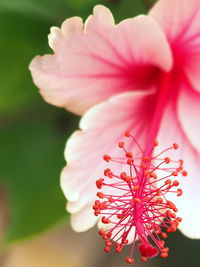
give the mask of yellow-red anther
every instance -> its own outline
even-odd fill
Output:
[[[130,257],[126,257],[126,259],[125,259],[128,264],[132,264],[134,261],[134,259]]]
[[[99,210],[100,206],[96,205],[93,205],[93,210]]]
[[[150,162],[150,158],[148,156],[144,156],[142,159],[143,162]]]
[[[183,170],[182,172],[182,176],[187,176],[187,171]]]
[[[96,185],[98,189],[101,189],[103,185],[104,180],[105,179],[101,178],[100,179],[96,181]]]
[[[113,196],[109,196],[108,201],[111,203],[115,202],[113,201],[115,200],[111,197]]]
[[[157,175],[154,173],[150,173],[150,177],[156,179],[157,179]]]
[[[105,233],[105,235],[102,235],[102,239],[104,240],[108,239],[108,237]]]
[[[135,185],[133,188],[134,191],[138,191],[140,187],[138,186],[140,185]]]
[[[178,197],[182,195],[183,193],[182,189],[178,188],[180,189],[177,189],[177,195]]]
[[[117,214],[117,218],[120,219],[121,219],[125,216],[122,214]]]
[[[110,220],[104,216],[103,216],[101,220],[103,222],[101,223],[108,224],[110,223]]]
[[[168,253],[164,252],[163,252],[159,255],[163,258],[164,258],[168,257]]]
[[[100,235],[106,235],[106,232],[103,230],[99,230],[98,233]]]
[[[147,258],[145,257],[141,257],[141,261],[143,262],[147,262]]]
[[[141,199],[139,198],[134,198],[133,201],[135,203],[140,203],[141,201]]]
[[[166,164],[169,164],[171,160],[169,159],[171,158],[167,157],[164,159]]]
[[[167,232],[171,233],[176,231],[177,227],[176,229],[176,226],[173,225],[171,226],[167,229]]]
[[[175,213],[171,213],[171,218],[176,218],[176,214]],[[174,210],[174,209],[173,208],[173,210]]]
[[[115,252],[117,253],[121,253],[121,252],[123,249],[123,245],[120,244],[120,246],[116,246]]]
[[[176,143],[174,143],[173,146],[174,149],[178,149],[179,147],[180,146]]]
[[[157,196],[160,196],[162,192],[161,191],[159,188],[156,193]]]
[[[124,172],[123,171],[120,175],[120,178],[125,181],[128,182],[132,180],[133,178],[129,176]]]
[[[158,240],[158,243],[161,249],[162,248],[163,250],[165,243],[165,241],[164,240],[160,240],[159,242]]]
[[[172,214],[170,210],[167,210],[166,212],[166,216],[171,217],[171,213]]]
[[[166,239],[167,238],[167,234],[164,232],[163,231],[161,235],[162,237],[162,238]]]
[[[183,167],[181,166],[180,165],[178,169],[177,167],[177,171],[179,172],[183,170]]]
[[[111,240],[106,240],[105,243],[107,247],[111,247],[113,244]]]
[[[179,181],[175,180],[174,182],[173,180],[173,186],[178,186],[179,185]]]
[[[165,185],[171,184],[172,181],[169,179],[168,178],[165,182]]]
[[[111,172],[109,172],[107,176],[107,177],[112,178],[113,178],[113,173]]]
[[[133,178],[129,176],[126,176],[125,181],[127,182],[131,182],[129,181],[133,180]]]
[[[158,144],[158,140],[154,140],[154,145],[155,147],[158,146],[159,142]]]
[[[158,197],[156,201],[158,203],[163,203],[163,198],[159,197]]]
[[[173,220],[173,222],[174,226],[178,227],[179,226],[179,222],[177,220]]]
[[[169,248],[167,247],[166,247],[162,249],[162,252],[169,252]]]
[[[147,165],[143,163],[140,165],[141,168],[145,170],[146,168],[147,170]]]
[[[156,227],[156,230],[155,228],[154,233],[158,235],[159,233],[160,235],[161,231],[160,227]]]
[[[132,165],[133,161],[133,159],[132,158],[128,158],[127,163],[128,165]]]
[[[100,214],[100,210],[95,210],[94,213],[95,216],[98,216]]]
[[[107,209],[108,206],[106,201],[105,201],[101,203],[101,208],[106,209]]]
[[[99,200],[95,200],[95,205],[101,206],[99,205],[101,204]]]
[[[119,142],[118,144],[119,148],[123,148],[125,144],[123,143],[125,142]]]
[[[104,194],[101,192],[97,192],[97,196],[101,199],[105,198],[104,197]]]
[[[180,222],[182,221],[182,218],[181,217],[177,217],[177,221]]]
[[[175,205],[173,208],[174,213],[175,212],[179,211],[178,210]]]
[[[110,247],[106,246],[104,249],[104,252],[108,253],[109,251],[110,253]]]
[[[109,162],[111,159],[112,158],[108,155],[104,155],[103,158],[105,161]]]
[[[127,137],[130,137],[131,135],[129,131],[126,131],[124,135]]]
[[[133,156],[132,152],[127,152],[126,155],[127,158],[132,158]]]
[[[145,171],[144,174],[145,177],[149,175],[151,172],[149,171]]]
[[[104,175],[107,176],[108,176],[108,174],[112,171],[109,169],[105,169],[104,171]]]
[[[111,238],[112,234],[112,232],[108,232],[107,235],[108,238]]]
[[[126,172],[122,172],[120,175],[120,178],[123,179],[127,176]]]

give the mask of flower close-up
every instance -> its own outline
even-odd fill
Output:
[[[95,225],[99,216],[94,216],[92,207],[96,199],[98,190],[95,186],[95,181],[102,176],[104,171],[107,167],[107,162],[102,159],[103,155],[118,155],[118,149],[117,144],[123,140],[125,131],[130,131],[137,142],[129,142],[128,151],[133,151],[137,157],[138,143],[142,147],[143,155],[152,158],[175,142],[181,145],[175,155],[177,160],[182,159],[189,176],[181,180],[181,187],[184,193],[180,198],[173,194],[172,199],[178,210],[178,216],[183,219],[178,228],[189,238],[200,238],[199,222],[200,218],[199,208],[200,202],[200,176],[199,172],[200,160],[200,56],[200,0],[159,0],[152,8],[147,15],[140,15],[133,18],[126,19],[116,25],[109,8],[99,5],[95,6],[93,14],[83,23],[81,18],[73,17],[66,20],[60,28],[52,27],[49,36],[49,44],[55,54],[34,57],[29,67],[35,84],[40,89],[40,93],[48,103],[64,108],[76,114],[83,116],[80,122],[80,130],[74,132],[67,142],[65,152],[65,156],[67,163],[61,174],[61,187],[68,201],[67,209],[71,214],[71,225],[77,231],[84,231]],[[118,163],[115,167],[114,173],[122,173],[122,164]],[[157,138],[159,142],[159,148],[151,145]],[[164,220],[161,226],[170,225],[169,221]],[[142,255],[145,262],[145,252],[141,246]],[[167,156],[172,157],[172,150],[169,150]],[[157,254],[157,248],[152,253],[151,257]],[[147,230],[149,236],[154,229]],[[148,185],[153,184],[150,178]],[[163,208],[168,209],[167,203]],[[157,211],[152,216],[156,217]],[[127,261],[132,261],[131,256]],[[129,213],[132,208],[128,207]],[[158,202],[158,206],[163,204]]]

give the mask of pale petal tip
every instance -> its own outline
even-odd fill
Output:
[[[53,49],[54,49],[56,42],[56,40],[62,36],[62,34],[59,28],[54,26],[50,28],[50,32],[48,36],[48,40],[49,46]]]
[[[71,189],[70,186],[70,178],[68,174],[66,174],[67,167],[65,167],[61,173],[60,184],[60,186],[66,198],[70,201],[75,202],[73,201],[78,201],[79,197],[79,193],[76,191]]]
[[[28,66],[29,71],[30,69],[30,71],[32,75],[32,71],[38,66],[38,62],[40,61],[41,56],[38,55],[34,57],[31,61]]]
[[[95,216],[94,216],[92,208],[92,204],[87,204],[83,209],[78,212],[71,215],[71,225],[73,230],[77,232],[83,232],[88,230],[93,227],[94,227],[98,220],[99,219]]]
[[[73,16],[75,17],[72,17],[68,19],[67,19],[62,23],[61,27],[62,33],[66,36],[71,33],[80,32],[83,30],[83,21],[81,17]]]
[[[200,239],[200,234],[198,230],[196,231],[190,230],[192,229],[186,229],[189,227],[180,227],[180,231],[188,238],[193,239]]]
[[[93,13],[96,17],[101,19],[103,21],[110,24],[110,25],[114,25],[115,23],[114,18],[109,8],[106,7],[102,5],[96,5],[93,9]]]

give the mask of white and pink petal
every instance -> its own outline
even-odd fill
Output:
[[[192,146],[200,153],[200,94],[195,91],[191,90],[189,84],[185,84],[185,86],[183,85],[179,94],[177,106],[177,110],[180,123],[181,124],[184,131]]]
[[[130,92],[115,96],[107,101],[97,105],[89,110],[83,117],[80,124],[81,130],[74,133],[68,141],[66,146],[65,155],[67,165],[63,170],[61,177],[61,186],[66,197],[69,201],[68,207],[71,212],[73,208],[77,212],[82,209],[82,204],[90,203],[96,199],[97,190],[95,185],[95,181],[103,176],[103,173],[106,168],[109,168],[109,164],[103,160],[103,155],[108,154],[112,156],[118,156],[121,151],[118,146],[118,142],[124,138],[124,132],[130,129],[141,145],[145,145],[145,143],[148,139],[148,134],[152,113],[152,105],[153,97],[152,93],[136,92]],[[125,168],[120,164],[116,164],[113,166],[113,170],[117,175]],[[134,146],[134,152],[138,149],[132,142],[128,143],[128,148],[130,149]]]
[[[167,152],[166,155],[176,160],[182,159],[184,162],[184,167],[188,174],[186,177],[182,176],[179,179],[180,183],[179,187],[183,190],[183,194],[180,198],[175,194],[168,195],[168,199],[173,201],[176,205],[178,209],[178,216],[182,217],[183,220],[180,224],[179,228],[187,237],[192,238],[200,238],[200,230],[199,225],[200,215],[199,211],[200,201],[200,178],[199,174],[200,158],[200,153],[196,150],[194,148],[184,131],[183,132],[182,126],[176,115],[176,111],[173,106],[169,105],[165,111],[160,128],[158,136],[159,144],[158,151],[155,151],[155,153],[159,152],[166,148],[171,146],[175,142],[179,144],[179,149],[174,151],[172,150]]]
[[[97,217],[95,217],[93,211],[92,207],[93,203],[87,203],[82,209],[75,213],[72,213],[71,216],[71,224],[73,229],[77,232],[82,232],[87,230],[95,225],[97,221]]]

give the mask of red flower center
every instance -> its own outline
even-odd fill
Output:
[[[178,149],[178,145],[174,144],[157,155],[152,157],[152,150],[158,145],[158,141],[154,141],[151,152],[145,156],[142,149],[135,139],[130,133],[126,132],[126,137],[132,138],[132,141],[138,146],[140,153],[135,155],[131,152],[126,150],[124,142],[119,142],[118,146],[123,152],[123,157],[119,158],[115,158],[108,155],[104,155],[104,160],[125,166],[129,171],[116,174],[109,169],[105,169],[104,174],[105,177],[96,181],[97,188],[103,190],[96,193],[100,200],[96,200],[93,207],[95,216],[101,215],[101,222],[105,225],[105,229],[98,232],[105,241],[105,245],[104,251],[108,253],[113,245],[117,253],[121,252],[125,244],[132,242],[130,253],[126,260],[129,264],[134,262],[133,255],[136,240],[139,240],[138,249],[141,255],[141,260],[145,262],[149,258],[159,255],[164,258],[168,256],[169,247],[165,247],[165,243],[163,239],[167,239],[167,233],[175,232],[182,219],[176,215],[178,210],[175,204],[171,201],[167,199],[167,195],[176,194],[178,197],[182,195],[182,189],[178,187],[180,182],[174,178],[179,175],[186,176],[187,172],[183,168],[183,160],[173,160],[168,157],[163,157],[163,154],[172,149]]]

